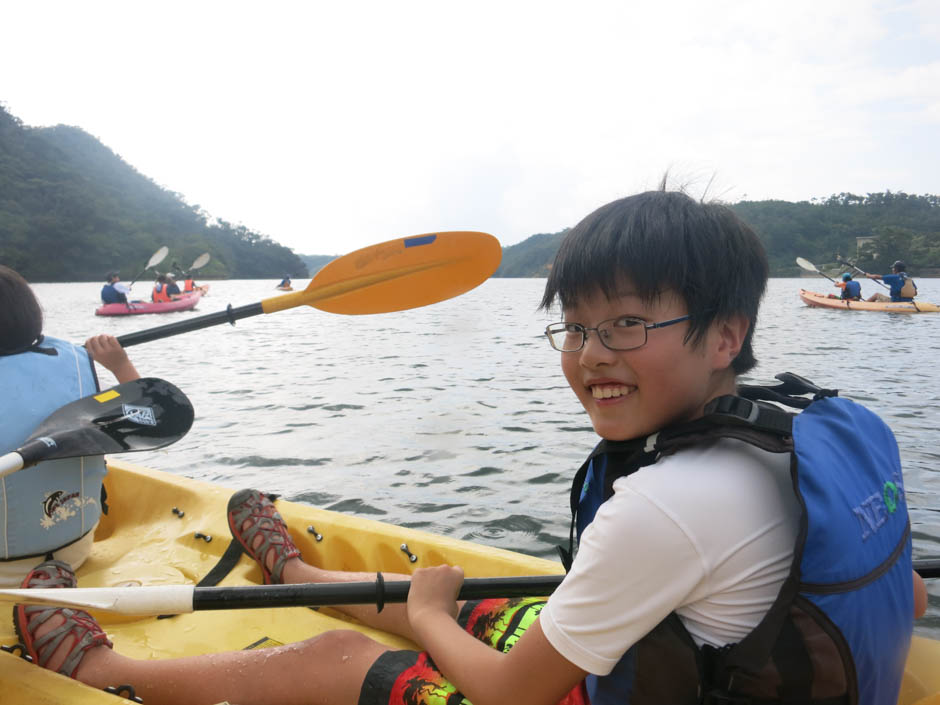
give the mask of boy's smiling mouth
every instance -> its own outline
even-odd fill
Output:
[[[593,384],[589,386],[594,399],[604,399],[621,397],[629,394],[632,390],[632,388],[619,383],[604,383],[600,384]]]

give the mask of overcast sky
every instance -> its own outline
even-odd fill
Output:
[[[145,175],[217,218],[244,225],[304,254],[341,254],[382,240],[441,230],[484,230],[510,246],[535,233],[560,231],[608,200],[655,186],[665,170],[698,193],[714,178],[709,193],[730,201],[772,198],[802,200],[847,191],[862,193],[887,190],[940,194],[940,2],[850,0],[593,2],[433,1],[256,2],[187,0],[97,2],[6,2],[0,24],[0,103],[29,126],[68,124],[84,128]]]

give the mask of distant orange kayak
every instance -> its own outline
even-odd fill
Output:
[[[919,313],[940,312],[940,306],[929,302],[916,300],[912,302],[876,302],[843,300],[837,297],[801,289],[800,296],[802,301],[811,307],[859,311],[875,311],[901,313]]]
[[[293,291],[293,287],[291,286],[278,286],[274,288],[278,289],[276,290],[289,291]]]

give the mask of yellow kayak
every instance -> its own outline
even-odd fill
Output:
[[[801,289],[800,298],[806,305],[810,307],[857,311],[874,311],[900,313],[921,313],[940,312],[940,306],[929,302],[917,300],[910,302],[876,302],[843,300],[835,295],[828,295]]]
[[[98,525],[93,553],[78,572],[79,587],[194,584],[207,574],[222,556],[230,540],[225,509],[233,490],[111,459],[106,484],[110,511]],[[328,569],[409,573],[416,567],[450,563],[462,565],[468,577],[497,577],[562,573],[556,562],[279,500],[278,507],[305,558]],[[166,619],[130,617],[101,612],[95,613],[119,652],[135,658],[168,658],[227,650],[255,648],[298,641],[333,628],[355,628],[390,646],[415,648],[408,640],[356,624],[329,608],[294,608],[196,611]],[[103,705],[121,702],[118,698],[31,664],[14,655],[0,652],[0,703]],[[898,705],[940,703],[940,641],[915,637]],[[244,555],[220,586],[262,583],[260,568]],[[0,621],[0,644],[16,643],[9,611]]]

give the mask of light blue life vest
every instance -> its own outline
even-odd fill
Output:
[[[94,528],[101,514],[102,480],[106,472],[103,455],[43,462],[0,479],[0,560],[14,560],[34,556],[40,556],[74,542]],[[0,452],[5,453],[19,448],[49,414],[68,403],[99,391],[93,364],[84,348],[61,340],[45,337],[40,343],[26,352],[0,357],[0,387],[3,391],[3,419],[0,425]]]
[[[772,607],[758,626],[737,644],[699,649],[675,612],[628,650],[609,676],[588,676],[587,687],[592,705],[624,704],[767,703],[877,705],[896,702],[913,627],[913,596],[910,529],[898,450],[891,430],[871,411],[787,372],[776,387],[740,387],[739,396],[721,397],[710,403],[703,418],[666,429],[645,440],[601,443],[579,471],[572,488],[572,543],[575,526],[580,536],[602,502],[611,496],[613,481],[680,449],[719,438],[738,438],[771,452],[790,452],[794,487],[803,510],[791,571]],[[805,410],[795,415],[760,401],[768,400]],[[561,550],[563,562],[570,567],[571,551]],[[792,395],[815,394],[812,400]]]

